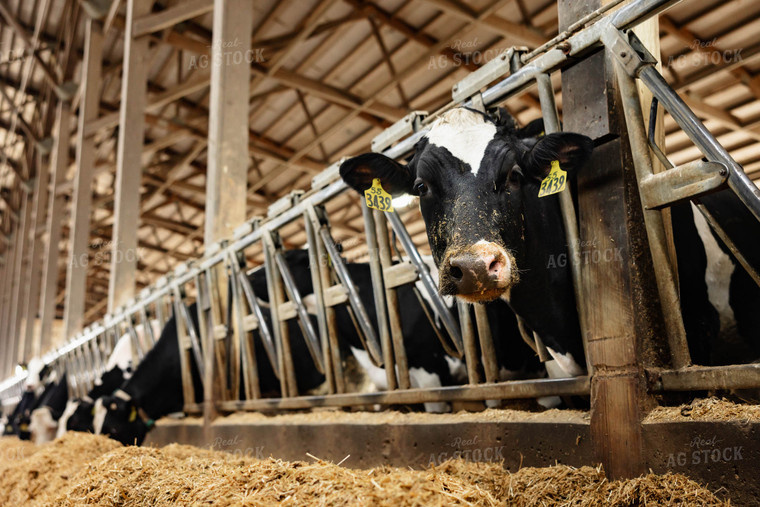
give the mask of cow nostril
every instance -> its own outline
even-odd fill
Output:
[[[494,259],[490,264],[488,268],[489,275],[490,274],[497,274],[501,271],[502,265],[501,261],[497,259]]]
[[[461,269],[459,267],[455,266],[451,266],[450,272],[450,276],[453,278],[457,280],[461,280],[463,277],[463,273]]]

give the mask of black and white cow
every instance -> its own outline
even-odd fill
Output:
[[[131,376],[134,364],[133,341],[130,333],[126,333],[119,338],[106,363],[105,372],[100,378],[96,380],[93,389],[82,398],[69,401],[59,421],[56,437],[60,437],[67,431],[94,432],[93,421],[95,400],[102,396],[109,395],[117,389]],[[139,343],[147,344],[145,327],[141,324],[134,327]],[[161,330],[157,320],[151,320],[154,336],[158,336]]]
[[[10,415],[3,431],[3,435],[17,435],[20,439],[27,440],[31,437],[29,430],[29,425],[31,413],[36,407],[44,393],[46,389],[50,388],[55,378],[50,376],[54,374],[43,361],[37,358],[33,358],[29,363],[27,367],[27,376],[24,382],[24,391],[19,402]]]
[[[114,395],[102,398],[96,402],[95,429],[126,444],[141,443],[154,420],[173,412],[180,412],[183,407],[181,377],[175,323],[172,318],[161,334],[159,341],[135,370],[134,374]],[[429,387],[461,383],[463,369],[457,360],[446,356],[421,309],[419,302],[410,287],[403,287],[398,291],[403,333],[405,339],[412,387]],[[346,306],[339,306],[336,312],[337,328],[344,354],[353,354],[378,388],[384,388],[386,379],[384,370],[371,365]],[[314,367],[305,342],[296,320],[290,320],[288,324],[298,391],[303,393],[316,388],[324,382],[324,377]],[[360,295],[373,325],[377,326],[369,266],[365,264],[347,264],[348,270],[360,291]],[[524,349],[514,348],[505,353],[502,365],[508,375],[524,375],[539,369],[538,363],[530,350],[523,344]],[[300,294],[308,296],[312,291],[307,251],[293,250],[286,253],[286,259]],[[258,338],[255,343],[260,386],[262,393],[268,396],[280,396],[280,385],[270,365],[261,342]],[[515,339],[519,341],[513,314],[503,305],[492,309],[496,323],[509,329],[511,316]],[[265,277],[262,270],[249,276],[254,293],[261,297],[265,306],[268,302]],[[192,367],[196,396],[200,395],[200,379],[194,363]],[[189,308],[193,319],[197,318],[194,305]],[[268,311],[264,309],[265,318],[271,330]],[[441,411],[444,407],[436,406],[428,409]],[[316,321],[312,316],[312,324],[316,330]]]
[[[31,440],[36,444],[42,444],[53,440],[56,436],[58,426],[58,422],[67,405],[68,399],[68,387],[65,372],[62,378],[53,383],[45,392],[42,396],[36,408],[32,411],[30,416],[29,431],[31,435]]]
[[[371,186],[377,177],[385,190],[395,196],[410,194],[418,196],[432,253],[439,270],[439,289],[441,294],[454,295],[468,302],[488,302],[502,297],[541,339],[565,376],[580,375],[584,370],[584,360],[571,280],[571,265],[546,270],[544,253],[566,250],[558,198],[554,195],[538,198],[540,182],[550,173],[552,161],[558,160],[562,169],[570,173],[581,167],[590,156],[593,146],[589,137],[571,133],[556,133],[537,138],[517,129],[509,115],[502,115],[500,120],[465,108],[456,108],[446,113],[433,123],[427,135],[418,143],[413,159],[406,166],[381,154],[369,153],[348,160],[340,167],[341,177],[360,194]]]
[[[567,252],[558,196],[538,197],[539,187],[556,159],[570,177],[589,159],[594,144],[588,137],[572,133],[556,133],[536,138],[518,128],[506,114],[499,119],[462,107],[445,113],[431,125],[429,132],[417,145],[413,158],[406,166],[381,154],[369,153],[345,161],[339,170],[346,183],[360,193],[371,187],[374,179],[379,178],[384,189],[395,196],[410,194],[417,195],[432,251],[440,272],[439,291],[474,303],[503,298],[542,340],[566,377],[584,373],[584,362],[569,261],[548,268],[546,258]],[[678,253],[683,315],[694,361],[709,364],[714,361],[708,349],[711,336],[736,321],[737,330],[758,347],[758,317],[751,304],[760,301],[757,288],[719,241],[693,218],[688,204],[674,208],[674,231]],[[725,219],[730,234],[750,256],[750,263],[760,268],[760,233],[758,224],[732,195],[725,191],[702,198],[713,214]],[[707,253],[698,246],[704,241]],[[731,234],[748,227],[742,234]]]

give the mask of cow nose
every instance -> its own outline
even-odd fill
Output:
[[[449,262],[450,266],[449,275],[457,290],[457,294],[467,294],[481,292],[498,288],[499,283],[502,279],[505,266],[505,260],[500,252],[475,254],[467,253],[452,257]]]

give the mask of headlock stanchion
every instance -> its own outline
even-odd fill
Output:
[[[174,316],[180,351],[185,411],[199,413],[192,371],[196,368],[203,382],[218,386],[219,397],[209,400],[210,385],[204,385],[205,399],[219,411],[304,409],[315,407],[510,399],[592,394],[592,412],[613,404],[611,389],[604,371],[594,369],[607,346],[592,329],[599,317],[586,295],[596,294],[580,264],[571,262],[571,273],[589,375],[563,379],[541,379],[500,382],[494,342],[484,306],[475,305],[475,322],[469,305],[459,304],[455,312],[439,294],[436,283],[397,212],[381,212],[362,207],[371,287],[376,324],[372,320],[331,231],[325,203],[347,189],[339,174],[340,161],[313,178],[310,192],[297,191],[273,203],[266,218],[255,217],[236,230],[233,238],[207,248],[203,258],[184,265],[140,293],[140,297],[42,358],[62,373],[67,371],[70,394],[83,397],[94,384],[123,330],[130,335],[138,360],[158,341],[150,322],[156,318],[161,329]],[[756,268],[742,255],[719,217],[710,212],[710,192],[726,188],[736,194],[752,215],[760,220],[760,191],[656,70],[654,59],[629,29],[673,5],[678,0],[636,0],[628,3],[614,2],[584,16],[543,47],[533,51],[513,47],[455,85],[452,92],[453,102],[434,114],[414,111],[372,140],[372,149],[396,160],[409,155],[437,116],[458,104],[485,111],[536,85],[547,135],[561,130],[551,75],[605,50],[615,63],[628,138],[642,212],[671,359],[667,369],[643,363],[638,351],[620,356],[634,385],[645,372],[648,392],[760,387],[760,364],[719,367],[691,366],[680,307],[675,268],[670,262],[662,208],[691,199],[754,279],[760,283]],[[465,360],[469,385],[412,389],[398,293],[411,285],[442,346],[451,357]],[[635,80],[642,82],[708,159],[674,167],[647,133]],[[349,392],[343,365],[344,337],[339,334],[336,311],[343,304],[372,365],[385,368],[387,390],[370,393]],[[299,284],[286,260],[279,230],[298,221],[305,232],[316,327]],[[325,375],[327,395],[299,393],[289,325],[296,318],[314,368]],[[574,205],[569,191],[559,194],[569,258],[579,257],[584,226]],[[265,261],[255,276],[265,276],[267,294],[256,294],[246,272],[254,245]],[[280,398],[268,398],[261,391],[259,369],[267,361],[280,384]],[[19,398],[26,373],[0,382],[2,403]],[[523,336],[544,361],[551,359],[541,341],[520,322]],[[195,288],[199,328],[192,323],[187,286]],[[668,169],[654,174],[650,149]],[[224,305],[218,277],[226,275],[229,294]],[[641,425],[638,419],[627,423],[622,431]],[[138,339],[136,323],[142,326],[143,340]],[[601,440],[615,438],[612,433],[594,437]],[[257,339],[264,355],[256,357]],[[599,428],[592,417],[592,436]],[[629,413],[639,416],[637,405]]]

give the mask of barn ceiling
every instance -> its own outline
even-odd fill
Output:
[[[265,215],[268,205],[294,189],[308,189],[313,176],[341,157],[368,151],[371,139],[410,110],[434,111],[450,101],[451,85],[511,45],[537,47],[558,33],[556,0],[253,0],[254,20],[251,61],[248,215]],[[193,1],[199,15],[151,34],[148,98],[141,187],[139,287],[146,286],[181,262],[203,255],[203,233],[212,14],[203,2]],[[52,132],[58,100],[51,83],[81,80],[85,13],[78,0],[0,0],[0,238],[0,257],[7,252],[13,228],[17,226],[24,187],[30,185],[40,163],[33,146]],[[663,74],[755,181],[760,176],[760,1],[685,0],[659,17]],[[96,136],[97,156],[90,235],[89,267],[86,321],[94,321],[105,312],[109,277],[108,242],[112,235],[118,111],[120,100],[126,2],[115,0],[106,22],[100,107]],[[349,256],[361,255],[362,213],[354,196],[344,194],[329,205],[336,236]],[[72,117],[69,171],[58,191],[68,202],[60,245],[58,311],[64,302],[72,181],[76,170],[75,145],[76,118]],[[678,165],[701,156],[670,118],[665,119],[666,153]],[[529,90],[505,104],[522,124],[540,116],[536,90]],[[418,245],[427,248],[423,225],[412,205],[405,220]],[[292,226],[285,234],[286,244],[296,247],[304,242],[303,232]],[[188,0],[159,0],[152,5],[155,13],[169,10]],[[75,111],[79,104],[78,92],[72,101]]]

